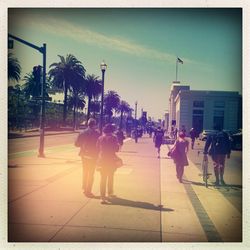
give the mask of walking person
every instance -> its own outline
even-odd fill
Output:
[[[224,174],[226,155],[228,159],[230,158],[231,148],[230,140],[228,135],[226,132],[222,131],[221,127],[217,125],[213,128],[217,131],[214,135],[209,135],[206,141],[204,149],[204,160],[208,162],[208,158],[207,154],[209,154],[211,157],[213,161],[214,167],[214,172],[216,180],[215,183],[216,186],[222,184],[220,185],[225,185],[224,176]]]
[[[98,153],[96,146],[96,144],[97,140],[100,135],[95,128],[96,123],[95,119],[91,118],[88,121],[88,127],[79,134],[76,140],[75,145],[75,146],[80,147],[80,150],[79,155],[81,156],[82,162],[82,188],[84,192],[84,194],[88,197],[94,197],[94,194],[92,192],[92,188],[94,179],[94,175]]]
[[[163,142],[164,133],[163,128],[162,130],[160,126],[158,126],[154,133],[154,136],[153,140],[154,138],[155,147],[157,148],[158,158],[160,158],[160,149]]]
[[[176,157],[174,158],[174,162],[176,166],[176,171],[177,179],[178,179],[180,183],[182,183],[182,179],[184,172],[184,167],[189,165],[187,157],[187,153],[189,148],[189,143],[187,139],[185,137],[185,133],[181,132],[179,132],[179,136],[175,142],[171,151],[175,150],[176,152]]]
[[[116,163],[117,158],[116,153],[119,149],[119,145],[116,136],[112,134],[114,131],[114,127],[110,124],[106,124],[103,130],[104,134],[98,138],[97,143],[97,148],[99,152],[99,158],[98,160],[100,167],[101,180],[100,185],[101,202],[102,204],[106,204],[108,203],[108,199],[111,198],[115,197],[113,188],[114,184],[114,174],[117,168]],[[106,197],[106,188],[108,192],[108,197]]]
[[[120,127],[116,133],[116,135],[119,145],[119,146],[120,151],[123,144],[123,142],[125,138],[124,134],[121,128]]]
[[[194,128],[191,128],[189,134],[190,134],[191,142],[191,148],[194,149],[194,145],[196,136],[196,132]]]

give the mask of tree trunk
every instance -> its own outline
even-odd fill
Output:
[[[73,130],[77,129],[76,128],[76,107],[74,104],[73,109]]]
[[[66,126],[67,112],[67,90],[68,90],[66,86],[65,85],[64,95],[64,99],[63,114],[63,126]]]
[[[123,119],[123,111],[121,111],[120,122],[119,128],[122,129]]]
[[[91,96],[88,96],[88,104],[87,117],[87,122],[89,120],[90,116],[90,110],[91,100]]]

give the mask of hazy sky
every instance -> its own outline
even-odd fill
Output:
[[[27,9],[21,8],[19,9],[9,9],[9,33],[40,46],[45,42],[47,46],[47,72],[50,64],[59,61],[58,55],[72,54],[83,63],[87,74],[94,74],[101,77],[100,64],[103,58],[108,66],[105,76],[105,91],[114,90],[134,108],[134,103],[138,100],[138,115],[142,108],[155,118],[162,118],[164,113],[168,108],[169,91],[176,74],[176,56],[180,57],[184,63],[178,66],[178,79],[183,84],[188,84],[194,90],[221,90],[242,92],[242,34],[241,9],[195,9],[181,8],[177,9],[163,8],[133,9],[129,8],[115,9],[75,9],[71,8],[61,9]],[[22,67],[22,76],[32,71],[34,65],[42,64],[42,54],[18,42],[14,42],[13,52],[20,62]]]

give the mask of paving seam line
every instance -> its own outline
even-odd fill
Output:
[[[214,224],[208,215],[202,204],[199,199],[194,190],[191,184],[185,184],[186,183],[183,184],[189,199],[193,207],[196,214],[208,240],[208,242],[222,242],[222,239],[216,228]],[[168,145],[167,146],[169,151],[171,147]],[[184,178],[187,179],[187,178],[184,173]],[[192,166],[192,168],[194,164],[190,164]],[[191,162],[190,160],[189,158],[189,162]]]

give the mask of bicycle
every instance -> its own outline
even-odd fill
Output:
[[[206,158],[204,156],[202,163],[202,172],[203,180],[205,184],[206,189],[208,186],[208,179],[211,174],[212,173],[208,173],[208,159],[204,159]]]

